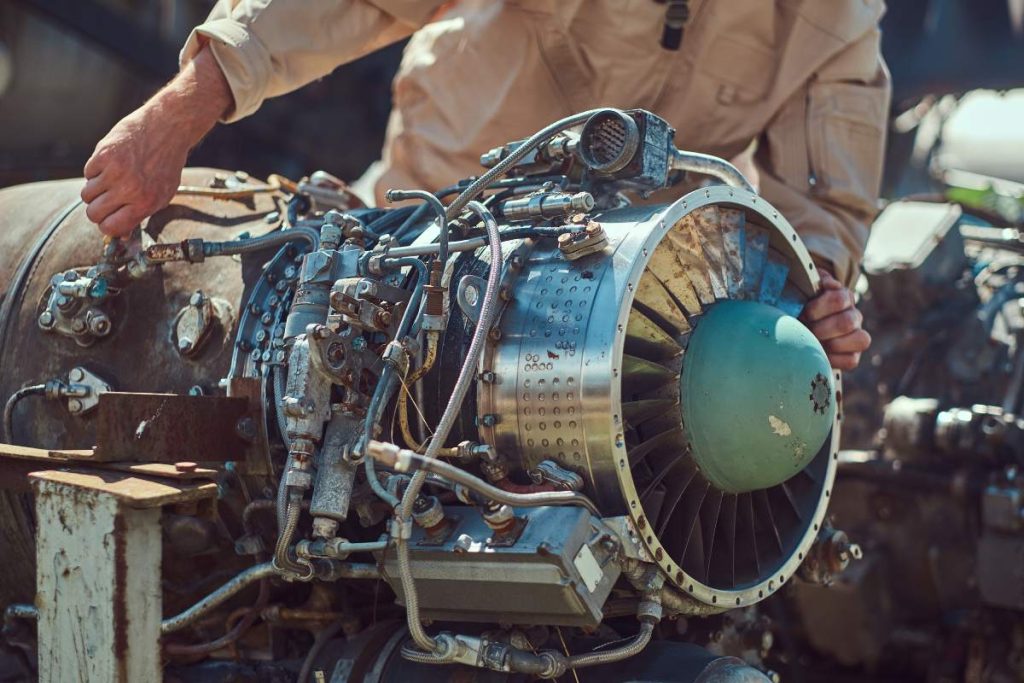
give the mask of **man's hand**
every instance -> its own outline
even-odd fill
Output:
[[[833,367],[842,370],[852,370],[858,365],[862,353],[870,346],[871,336],[862,328],[863,316],[855,306],[853,293],[827,272],[819,271],[821,275],[821,289],[818,295],[807,303],[800,318],[821,342]]]
[[[86,183],[80,195],[87,206],[86,214],[105,234],[117,237],[125,236],[144,219],[167,205],[175,194],[189,152],[216,123],[232,104],[230,89],[211,52],[204,48],[174,79],[143,106],[120,121],[98,144],[84,168]]]

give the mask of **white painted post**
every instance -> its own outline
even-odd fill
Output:
[[[161,679],[159,641],[162,610],[160,583],[161,552],[160,507],[137,508],[125,504],[123,497],[102,490],[33,477],[38,525],[37,540],[37,582],[39,683],[99,682],[122,683],[158,683]]]

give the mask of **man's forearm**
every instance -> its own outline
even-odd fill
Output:
[[[205,47],[191,61],[184,65],[180,73],[147,102],[144,108],[158,108],[166,115],[174,118],[180,125],[179,132],[190,140],[189,147],[195,146],[233,106],[233,98],[228,83],[211,51]]]

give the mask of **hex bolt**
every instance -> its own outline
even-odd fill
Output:
[[[70,413],[77,414],[81,412],[83,408],[83,404],[78,398],[73,398],[68,400],[67,406]]]
[[[298,272],[297,268],[293,265],[288,265],[284,270],[284,277],[288,280],[294,279],[297,276]]]
[[[281,293],[285,292],[288,288],[288,282],[285,280],[279,280],[275,286],[276,291]]]
[[[486,414],[481,417],[480,423],[486,427],[491,427],[495,426],[498,422],[498,416],[494,414]]]
[[[286,355],[284,350],[278,350],[274,356],[275,362],[284,363]]]
[[[255,338],[258,343],[262,344],[266,340],[268,336],[266,330],[261,329],[257,331]]]
[[[253,361],[259,361],[261,357],[261,353],[259,349],[253,349],[250,354],[250,359]]]
[[[186,337],[183,337],[178,339],[177,346],[179,352],[184,353],[189,352],[192,348],[193,344],[191,340]]]
[[[265,325],[269,325],[273,320],[273,316],[268,312],[262,314],[260,318],[260,322]]]
[[[51,328],[54,324],[54,318],[53,314],[49,311],[43,311],[39,316],[38,323],[41,328],[47,329]]]
[[[494,383],[496,379],[496,373],[490,370],[482,372],[479,376],[479,380],[485,383],[490,384]]]
[[[84,378],[84,371],[78,367],[74,367],[69,372],[69,382],[81,382]]]
[[[467,534],[461,534],[455,539],[453,547],[454,552],[468,552],[471,548],[474,542],[472,537]]]
[[[502,337],[502,333],[501,329],[497,327],[492,327],[488,333],[488,338],[493,341],[499,341]]]
[[[76,319],[72,321],[71,327],[73,332],[77,335],[81,335],[85,334],[87,330],[87,326],[84,320]]]
[[[385,310],[377,310],[374,315],[374,321],[378,327],[386,328],[392,323],[392,316],[390,312]]]

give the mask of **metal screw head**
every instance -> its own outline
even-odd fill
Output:
[[[79,382],[84,379],[84,371],[78,367],[74,367],[69,372],[69,380],[72,382]]]
[[[78,274],[76,271],[70,270],[64,273],[63,277],[65,281],[70,282],[75,282],[78,278]]]
[[[205,296],[201,290],[198,290],[192,294],[189,301],[190,305],[197,307],[202,305],[205,301]]]
[[[45,311],[40,314],[38,319],[38,323],[41,328],[47,329],[52,327],[54,323],[54,318],[53,314],[49,311]]]
[[[181,337],[177,343],[177,347],[180,352],[187,352],[191,350],[193,344],[191,340],[186,337]]]
[[[83,408],[82,402],[78,399],[73,398],[68,400],[68,408],[69,412],[73,414],[77,414],[81,412]]]
[[[73,332],[79,335],[84,334],[87,330],[87,326],[84,320],[79,319],[75,319],[72,323],[71,327]]]
[[[297,276],[298,272],[297,268],[292,265],[288,265],[284,270],[284,277],[289,280],[293,279]]]
[[[453,550],[456,552],[468,552],[471,548],[474,542],[473,538],[467,534],[460,534],[454,542]]]
[[[268,312],[263,314],[260,318],[261,323],[265,325],[269,325],[273,319],[272,315]]]

